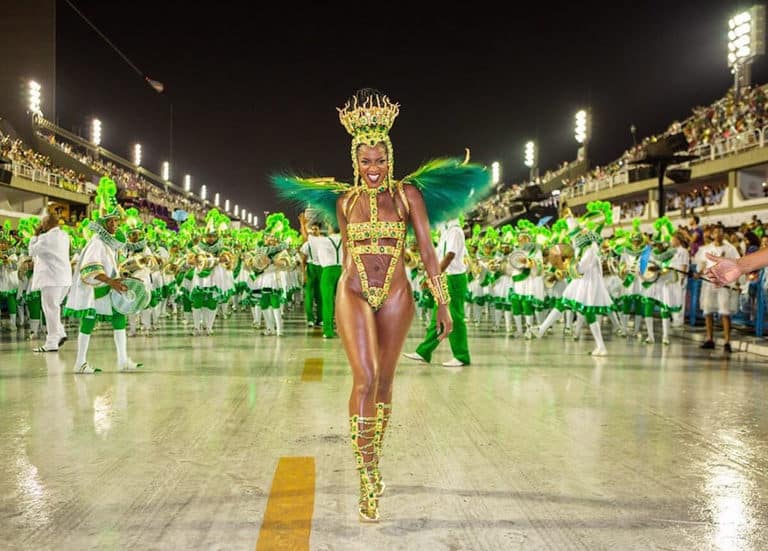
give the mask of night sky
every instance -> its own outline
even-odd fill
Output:
[[[478,163],[501,162],[504,182],[524,180],[523,146],[531,138],[539,143],[541,172],[577,155],[573,133],[573,113],[589,105],[593,112],[593,135],[589,154],[592,165],[608,164],[633,144],[629,126],[636,124],[638,139],[664,130],[671,121],[688,117],[693,106],[708,104],[724,94],[733,81],[726,63],[726,20],[745,3],[696,1],[576,3],[562,9],[547,1],[525,9],[510,3],[511,17],[474,2],[425,14],[411,13],[388,2],[356,3],[343,11],[334,6],[303,7],[295,3],[270,3],[271,16],[255,3],[119,2],[72,0],[147,76],[165,83],[166,91],[158,95],[65,4],[58,2],[58,123],[87,136],[88,121],[95,115],[103,121],[103,146],[130,159],[131,143],[142,142],[145,167],[159,173],[161,162],[169,157],[169,104],[173,105],[173,181],[180,184],[184,172],[192,174],[194,191],[206,183],[210,199],[215,191],[255,213],[286,208],[275,200],[267,178],[270,173],[286,170],[350,181],[349,138],[339,123],[336,110],[358,87],[376,87],[401,104],[401,113],[392,130],[397,175],[403,176],[431,157],[462,156],[467,146]],[[753,67],[753,82],[768,82],[768,65],[761,57]]]

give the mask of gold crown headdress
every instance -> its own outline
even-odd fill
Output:
[[[347,131],[353,138],[351,152],[355,181],[355,185],[360,185],[357,157],[357,148],[361,145],[373,147],[379,143],[383,143],[387,149],[389,169],[387,185],[392,186],[394,164],[392,143],[389,138],[389,132],[399,112],[399,104],[391,102],[387,96],[372,90],[367,89],[360,92],[345,104],[343,108],[338,108],[340,121]]]

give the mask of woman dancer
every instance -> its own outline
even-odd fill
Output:
[[[344,260],[336,298],[336,323],[352,370],[353,386],[349,402],[351,440],[360,480],[359,514],[362,521],[374,522],[379,519],[378,500],[385,488],[379,469],[383,440],[390,419],[394,372],[415,311],[404,262],[404,247],[408,224],[413,228],[427,276],[426,284],[438,303],[437,324],[441,340],[452,331],[452,322],[448,308],[449,296],[445,274],[441,274],[430,231],[429,208],[433,224],[455,217],[468,207],[467,198],[480,200],[491,184],[488,172],[482,167],[451,159],[433,161],[399,182],[394,177],[394,160],[389,131],[399,113],[399,106],[377,91],[366,89],[357,93],[339,112],[341,122],[352,137],[353,184],[282,177],[272,178],[283,196],[335,215],[342,233]]]

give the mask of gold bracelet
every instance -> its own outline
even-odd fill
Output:
[[[436,301],[440,305],[446,305],[450,303],[450,296],[448,291],[447,276],[444,272],[442,274],[430,277],[426,281],[427,286],[431,292]]]

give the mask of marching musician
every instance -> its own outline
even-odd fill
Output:
[[[128,238],[125,244],[125,258],[120,264],[122,276],[140,279],[149,293],[153,289],[150,264],[153,255],[148,246],[143,222],[136,208],[130,208],[125,211],[125,221],[122,229]],[[144,336],[152,336],[152,301],[149,306],[138,313],[129,316],[129,329],[128,336],[132,337],[136,336],[138,321],[141,320],[141,330]]]
[[[118,272],[117,255],[124,248],[124,244],[114,237],[124,213],[116,198],[117,187],[111,179],[103,176],[96,191],[95,201],[98,206],[97,220],[91,222],[87,228],[94,233],[83,250],[75,267],[72,286],[68,294],[64,315],[78,317],[81,321],[78,339],[78,349],[74,371],[79,374],[91,374],[101,370],[90,365],[87,360],[90,337],[97,320],[111,322],[117,351],[118,369],[122,371],[132,371],[142,366],[129,358],[127,352],[126,316],[114,310],[110,297],[110,292],[125,293],[128,289]]]
[[[17,297],[19,285],[18,274],[18,256],[15,248],[16,240],[11,232],[10,222],[6,221],[4,228],[0,228],[0,304],[5,302],[9,315],[9,322],[8,329],[14,333],[17,329]]]
[[[219,234],[227,228],[230,220],[216,209],[211,209],[206,215],[206,227],[204,239],[195,246],[195,267],[191,287],[191,293],[193,325],[192,336],[198,336],[204,333],[209,336],[213,334],[213,328],[219,304],[227,300],[230,292],[234,290],[234,281],[230,271],[227,275],[225,268],[219,263],[219,257],[223,251],[223,243]]]

